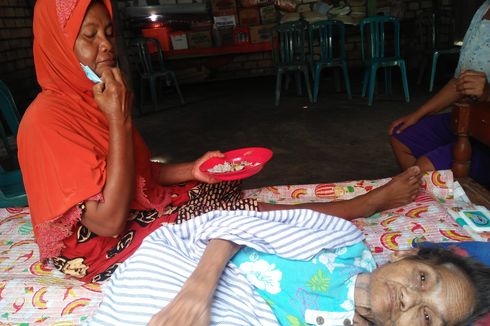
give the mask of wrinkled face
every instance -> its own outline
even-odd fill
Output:
[[[414,261],[409,259],[404,259],[383,266],[373,272],[370,287],[371,291],[370,298],[372,312],[374,316],[376,325],[419,326],[452,325],[456,324],[469,316],[475,305],[475,289],[461,271],[451,264],[439,266],[431,265],[425,262]]]
[[[100,76],[103,70],[109,67],[114,67],[116,63],[115,55],[115,40],[112,21],[108,11],[102,2],[95,1],[89,6],[75,43],[74,48],[75,54],[81,63],[88,66]]]

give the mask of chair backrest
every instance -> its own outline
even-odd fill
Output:
[[[5,170],[0,165],[0,207],[6,207],[23,206],[27,205],[27,199],[22,179],[21,171],[18,169],[10,171]],[[0,81],[0,112],[2,116],[2,121],[6,122],[10,131],[10,135],[16,137],[19,128],[20,116],[10,91],[4,82]],[[9,154],[11,154],[11,151],[7,137],[7,133],[2,123],[0,123],[0,135]]]
[[[416,23],[417,33],[420,45],[423,50],[440,50],[452,48],[454,47],[455,28],[455,20],[453,14],[450,10],[437,10],[432,9],[423,11],[417,16]]]
[[[1,113],[8,126],[10,130],[11,134],[16,135],[18,130],[20,119],[20,115],[18,111],[14,101],[11,93],[7,86],[4,82],[0,80],[0,105]]]
[[[362,60],[386,58],[386,56],[399,57],[400,55],[400,22],[397,17],[389,16],[374,16],[365,18],[360,22],[361,44],[361,48]],[[391,41],[393,45],[389,45]]]
[[[305,42],[305,36],[307,29],[307,24],[303,21],[295,21],[277,25],[271,29],[271,36],[273,60],[275,65],[303,65],[306,63]]]
[[[314,50],[314,46],[318,43],[319,51],[319,60],[325,62],[337,59],[345,59],[345,27],[343,22],[336,20],[324,20],[309,24],[308,28],[309,34],[309,38],[310,54],[313,60]]]
[[[159,40],[155,38],[137,38],[134,42],[135,47],[137,48],[138,56],[138,69],[140,74],[151,74],[158,71],[166,71],[163,54]],[[153,57],[152,53],[155,53],[156,57]]]

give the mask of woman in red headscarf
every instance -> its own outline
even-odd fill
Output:
[[[51,259],[60,271],[86,281],[101,281],[109,277],[119,264],[132,254],[140,244],[144,237],[164,223],[178,223],[211,210],[260,210],[283,209],[288,207],[259,203],[254,200],[241,198],[238,183],[220,183],[199,171],[200,164],[212,156],[222,156],[221,152],[209,152],[195,162],[176,164],[151,163],[149,150],[131,123],[132,95],[117,64],[110,0],[69,0],[38,0],[35,7],[34,26],[34,57],[38,81],[43,89],[23,116],[18,136],[19,158],[29,202],[36,240],[40,249],[41,260]],[[399,206],[413,200],[418,190],[419,170],[415,168],[395,178],[384,187],[346,202],[303,205],[309,208],[350,219],[371,214],[380,209]],[[202,265],[208,271],[213,270],[218,256],[225,264],[236,248],[214,243],[211,247],[214,252]],[[95,85],[84,72],[80,64],[89,66],[103,81]]]
[[[42,1],[36,3],[34,25],[34,53],[37,76],[42,91],[24,114],[19,132],[19,157],[29,201],[36,239],[42,259],[50,258],[61,271],[86,281],[100,281],[108,277],[118,265],[134,252],[145,236],[163,223],[179,222],[212,209],[258,209],[255,200],[242,200],[236,183],[217,184],[197,168],[206,158],[222,155],[218,152],[210,152],[195,162],[185,164],[163,165],[150,162],[150,153],[137,131],[132,127],[131,114],[132,96],[116,63],[116,55],[110,1]],[[88,66],[105,81],[95,86],[85,75],[80,63]],[[194,180],[186,184],[166,187],[160,184],[174,184]],[[89,7],[92,14],[86,14]],[[220,200],[225,195],[226,202]]]

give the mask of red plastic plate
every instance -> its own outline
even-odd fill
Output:
[[[266,148],[260,147],[250,147],[229,151],[224,153],[224,157],[218,158],[217,157],[211,158],[204,162],[200,167],[200,171],[207,173],[220,180],[237,180],[249,177],[261,171],[264,166],[272,157],[272,151]],[[225,162],[234,163],[245,162],[243,161],[251,163],[251,165],[246,165],[240,171],[224,172],[210,172],[209,170],[219,164],[224,164]]]

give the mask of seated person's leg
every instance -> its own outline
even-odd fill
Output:
[[[361,217],[367,217],[378,211],[394,208],[405,205],[413,201],[416,197],[420,188],[421,178],[420,167],[414,166],[392,178],[390,182],[367,193],[349,200],[323,203],[308,203],[296,205],[282,205],[263,203],[259,203],[259,211],[265,211],[300,208],[309,209],[330,215],[341,217],[348,220]]]
[[[429,158],[423,158],[428,153],[442,146],[456,142],[456,137],[451,129],[451,118],[450,113],[441,114],[430,115],[423,118],[418,122],[399,133],[395,131],[391,138],[392,149],[401,168],[405,170],[409,167],[417,164],[424,171],[439,169]]]

